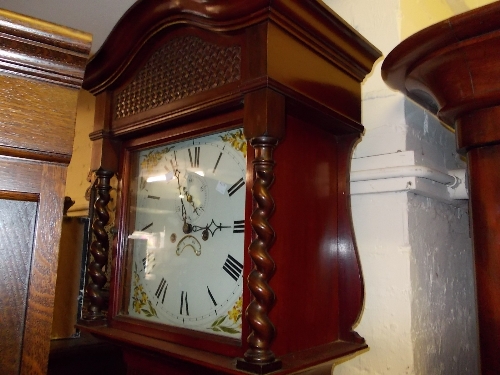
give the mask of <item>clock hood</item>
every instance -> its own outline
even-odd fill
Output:
[[[320,1],[286,0],[202,0],[166,0],[160,1],[138,0],[120,19],[100,49],[90,60],[87,66],[83,87],[94,94],[102,92],[116,81],[150,38],[166,28],[184,25],[219,32],[229,32],[267,21],[273,22],[313,42],[342,63],[361,80],[370,72],[374,61],[380,56],[380,52],[356,31]]]

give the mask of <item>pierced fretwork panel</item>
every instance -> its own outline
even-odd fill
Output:
[[[241,68],[241,46],[221,46],[209,43],[195,36],[183,36],[171,40],[153,54],[149,60],[129,85],[123,90],[115,94],[115,119],[122,118],[146,111],[165,104],[239,80]]]

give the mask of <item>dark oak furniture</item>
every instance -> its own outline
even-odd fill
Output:
[[[287,373],[330,374],[333,360],[368,347],[352,329],[362,311],[363,283],[351,222],[349,187],[350,154],[363,129],[360,123],[360,83],[381,53],[320,1],[216,0],[138,1],[117,24],[100,51],[88,63],[83,86],[97,97],[95,122],[93,166],[99,179],[94,228],[96,239],[90,248],[94,259],[88,270],[91,278],[89,314],[79,323],[82,329],[121,345],[129,374],[189,374]],[[164,178],[179,187],[180,198],[192,203],[195,195],[179,177],[183,175],[173,152],[182,140],[193,140],[193,155],[198,155],[195,147],[201,136],[242,127],[246,142],[237,149],[248,149],[244,181],[218,193],[244,192],[245,218],[229,230],[244,237],[245,250],[233,269],[234,280],[243,283],[241,331],[229,338],[158,322],[154,317],[168,298],[167,286],[181,280],[156,280],[159,288],[144,294],[136,312],[148,314],[146,319],[133,318],[131,290],[147,279],[147,259],[135,269],[130,259],[138,248],[131,244],[140,235],[152,236],[160,233],[148,233],[149,225],[136,232],[133,226],[138,190],[148,186],[145,177],[140,186],[132,180],[137,163],[164,162]],[[109,219],[105,207],[109,200],[109,179],[117,173],[119,185],[116,237],[112,250],[113,264],[109,311],[104,315],[102,289],[107,281],[103,269],[110,247],[104,227]],[[186,226],[168,227],[164,239],[177,245],[177,256],[181,256],[179,232],[195,245],[181,254],[204,255],[204,238],[197,238],[199,222],[191,223],[182,200],[182,218]],[[200,299],[192,300],[192,291],[179,293],[179,315],[190,319],[187,304],[192,312]],[[138,160],[135,152],[162,145]],[[192,176],[203,186],[211,186],[206,173],[201,177]],[[215,305],[217,298],[208,291],[204,297]],[[147,196],[158,201],[161,208],[163,196]],[[202,147],[200,164],[206,161]]]
[[[454,17],[423,30],[405,40],[390,53],[383,64],[382,73],[388,85],[402,92],[437,115],[440,120],[455,130],[458,151],[467,156],[469,182],[471,229],[474,246],[482,374],[498,374],[500,367],[500,357],[497,352],[500,345],[500,218],[499,212],[500,202],[498,191],[500,184],[499,164],[500,160],[500,127],[497,122],[500,117],[500,1]]]
[[[90,35],[5,11],[0,9],[0,354],[0,374],[46,374],[49,351],[61,222],[62,218],[67,164],[71,159],[77,98],[89,52],[91,39]]]

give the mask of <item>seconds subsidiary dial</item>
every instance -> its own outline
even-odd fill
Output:
[[[133,317],[159,323],[241,339],[242,274],[243,270],[245,220],[246,142],[241,129],[228,131],[139,151],[134,154],[137,166],[131,193],[128,248],[132,266],[130,292],[128,299],[128,314]]]

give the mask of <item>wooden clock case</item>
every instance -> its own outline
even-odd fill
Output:
[[[101,49],[88,64],[83,86],[97,97],[95,127],[91,137],[95,142],[93,164],[99,178],[92,254],[89,315],[81,321],[81,328],[121,345],[130,373],[237,374],[246,371],[257,373],[305,373],[330,374],[333,359],[367,348],[365,341],[351,329],[361,313],[363,301],[363,281],[352,228],[349,198],[349,164],[352,149],[364,128],[360,124],[360,83],[381,54],[320,1],[272,1],[256,0],[214,1],[187,0],[183,1],[138,1],[120,20]],[[246,311],[242,340],[228,342],[211,336],[134,321],[120,314],[125,268],[123,260],[126,233],[129,165],[126,158],[131,150],[169,140],[177,140],[242,125],[248,144],[245,243],[249,250],[244,262],[244,286],[243,307]],[[105,206],[109,198],[109,178],[115,174],[119,177],[119,196],[109,310],[105,320],[101,290],[106,280],[102,271],[109,247],[103,228],[107,221]]]
[[[5,375],[24,374],[45,374],[47,370],[53,315],[63,208],[67,169],[72,153],[77,100],[90,50],[91,36],[85,33],[0,9],[0,373]]]

